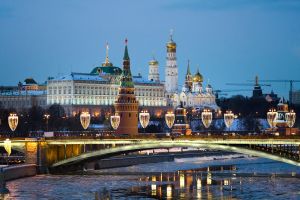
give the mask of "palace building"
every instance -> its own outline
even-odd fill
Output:
[[[47,86],[47,105],[58,104],[63,106],[68,115],[74,115],[84,110],[96,115],[102,114],[105,112],[112,112],[112,107],[117,99],[118,89],[121,82],[122,69],[113,65],[109,60],[108,51],[108,46],[106,49],[106,57],[101,66],[96,67],[89,73],[74,73],[49,80]],[[155,59],[149,62],[150,73],[149,76],[149,80],[145,80],[140,74],[137,76],[132,76],[132,80],[134,84],[136,98],[142,108],[145,107],[152,114],[160,115],[167,107],[164,84],[159,81],[158,67],[158,63]]]

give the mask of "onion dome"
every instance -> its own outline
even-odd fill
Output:
[[[158,61],[154,58],[153,59],[149,61],[149,65],[158,65]]]
[[[196,74],[195,74],[193,78],[193,82],[203,82],[203,76],[200,74],[199,69],[198,69]]]
[[[167,48],[167,51],[170,52],[176,52],[176,44],[173,40],[173,32],[171,29],[170,35],[170,39],[168,43],[166,44]]]

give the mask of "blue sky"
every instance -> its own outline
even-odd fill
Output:
[[[128,37],[132,70],[134,74],[141,73],[146,76],[148,72],[148,62],[154,54],[160,64],[161,79],[164,79],[164,70],[166,53],[165,45],[169,37],[169,30],[174,28],[174,39],[177,44],[177,55],[180,74],[179,83],[183,83],[186,70],[187,60],[190,59],[192,73],[196,73],[198,64],[206,82],[209,80],[215,89],[246,89],[250,87],[236,87],[225,85],[229,82],[243,83],[257,75],[263,79],[300,79],[300,1],[294,0],[183,0],[154,0],[150,1],[140,0],[120,0],[100,1],[60,0],[44,1],[0,0],[0,85],[14,85],[27,77],[32,77],[41,83],[49,76],[55,76],[72,72],[89,72],[103,61],[105,57],[105,44],[107,40],[110,45],[110,59],[116,66],[121,66],[124,47],[124,38]],[[288,84],[272,84],[273,89],[281,95],[287,95]],[[295,84],[296,88],[300,89],[300,84]],[[264,88],[267,93],[272,88]]]

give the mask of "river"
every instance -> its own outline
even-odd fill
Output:
[[[43,175],[11,181],[6,184],[11,193],[4,198],[8,199],[32,200],[39,199],[100,199],[105,195],[109,196],[113,199],[300,199],[300,168],[298,167],[261,158],[238,155],[226,156],[200,157],[175,159],[175,161],[149,164],[145,164],[120,168],[90,171],[88,175]]]

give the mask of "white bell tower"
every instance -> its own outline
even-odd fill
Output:
[[[165,73],[165,88],[167,93],[176,93],[178,89],[178,71],[176,53],[176,44],[173,40],[173,32],[171,29],[170,36],[170,41],[166,44],[167,50],[166,66]]]

